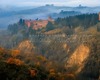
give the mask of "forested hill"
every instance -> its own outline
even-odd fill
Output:
[[[61,26],[59,25],[64,26],[76,27],[81,26],[85,28],[87,28],[94,25],[98,23],[98,14],[83,14],[81,15],[73,16],[62,18],[57,18],[55,22],[56,25]]]

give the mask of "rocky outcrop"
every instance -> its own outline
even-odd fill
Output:
[[[83,45],[81,45],[77,48],[76,49],[74,52],[69,58],[67,62],[66,68],[76,68],[75,72],[78,73],[79,73],[84,66],[84,61],[88,58],[90,50],[89,51],[89,47],[86,46],[82,44]]]
[[[31,42],[32,41],[27,40],[22,42],[18,45],[18,50],[19,50],[25,53],[30,53],[34,51],[35,47]]]

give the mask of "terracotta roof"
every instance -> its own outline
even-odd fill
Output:
[[[50,18],[47,19],[49,20],[25,20],[25,24],[29,27],[33,24],[33,29],[37,30],[38,29],[45,27],[47,26],[45,25],[47,25],[49,21],[53,22],[55,21]]]

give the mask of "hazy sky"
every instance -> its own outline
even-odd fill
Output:
[[[39,6],[47,4],[52,4],[62,6],[62,5],[67,6],[78,6],[80,4],[86,6],[99,6],[100,4],[100,0],[0,0],[0,6]]]

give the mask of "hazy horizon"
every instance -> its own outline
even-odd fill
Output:
[[[17,7],[21,7],[34,6],[42,6],[48,4],[54,4],[56,6],[73,6],[71,7],[77,6],[81,4],[83,6],[90,6],[91,7],[100,6],[99,0],[92,1],[90,0],[62,0],[64,1],[60,0],[27,0],[29,1],[25,0],[20,0],[22,1],[18,0],[0,0],[0,7],[8,7],[9,5],[9,7],[13,6]]]

